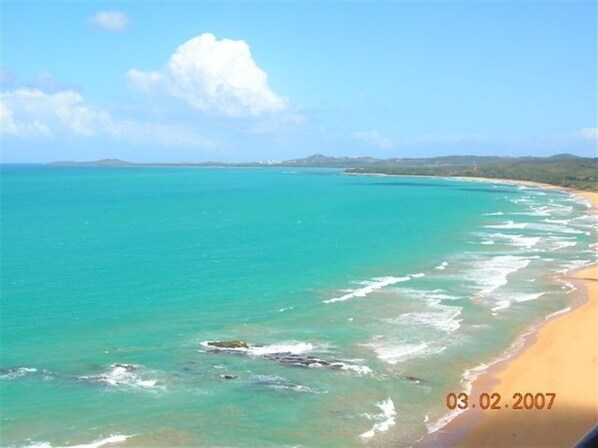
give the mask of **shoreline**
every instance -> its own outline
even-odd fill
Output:
[[[434,178],[446,180],[454,180],[491,183],[497,184],[518,185],[529,186],[543,189],[561,191],[583,197],[588,202],[592,205],[592,211],[596,215],[597,206],[595,202],[598,199],[591,199],[598,196],[598,191],[580,190],[575,188],[534,181],[511,179],[465,176],[450,176],[428,175],[387,174],[383,173],[360,173],[344,172],[343,175],[354,176],[389,177],[424,178]]]
[[[458,414],[450,412],[437,422],[438,428],[419,440],[415,446],[464,447],[485,447],[572,446],[598,423],[598,330],[595,325],[598,314],[598,263],[594,263],[555,277],[572,282],[576,287],[569,307],[546,317],[544,321],[534,324],[520,335],[502,357],[475,368],[481,370],[468,384],[469,394],[475,402],[481,393],[501,393],[501,404],[513,404],[513,393],[556,393],[555,404],[551,410],[517,410],[509,409],[493,410],[467,409]],[[598,211],[598,193],[539,183],[504,179],[505,183],[530,186],[561,191],[581,197],[590,204],[590,213],[596,215]],[[458,178],[462,180],[495,182],[491,178]]]

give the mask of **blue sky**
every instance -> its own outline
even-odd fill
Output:
[[[333,155],[392,157],[422,157],[453,154],[548,155],[564,152],[596,157],[597,97],[597,11],[595,2],[487,3],[474,2],[344,3],[198,3],[84,2],[36,3],[2,2],[2,82],[1,99],[2,161],[9,162],[84,160],[112,157],[135,161],[242,161],[302,157],[317,152]]]

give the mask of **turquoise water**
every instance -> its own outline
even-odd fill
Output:
[[[445,396],[448,391],[464,389],[478,366],[502,355],[524,329],[569,306],[573,286],[552,276],[595,260],[596,225],[582,200],[565,193],[499,184],[438,179],[347,176],[337,170],[120,168],[70,168],[6,165],[2,166],[2,446],[98,446],[110,440],[121,446],[407,446],[446,420]],[[248,348],[215,351],[207,341],[246,340]]]

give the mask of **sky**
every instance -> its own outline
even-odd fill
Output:
[[[332,156],[427,157],[455,154],[522,156],[547,156],[563,153],[597,157],[597,7],[595,2],[388,2],[382,3],[328,2],[34,2],[1,0],[1,53],[0,126],[2,163],[113,158],[141,162],[286,160],[321,153]]]

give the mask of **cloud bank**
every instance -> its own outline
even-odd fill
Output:
[[[115,32],[121,32],[126,31],[129,27],[130,21],[124,12],[116,10],[104,10],[106,11],[101,11],[94,15],[90,20],[93,25],[105,30]]]
[[[105,110],[87,104],[81,94],[73,91],[64,91],[53,93],[46,93],[38,89],[20,89],[0,94],[0,133],[6,136],[29,140],[41,137],[58,137],[73,136],[89,138],[94,137],[105,137],[134,144],[183,146],[199,148],[213,147],[215,143],[205,138],[197,135],[193,132],[180,126],[159,123],[139,122],[132,120],[116,120]]]
[[[579,131],[579,135],[582,139],[589,140],[598,140],[598,128],[594,127],[590,127],[588,128],[584,128]]]
[[[253,60],[249,46],[244,40],[217,39],[212,33],[205,33],[191,39],[179,46],[169,59],[163,71],[143,71],[136,69],[129,70],[127,76],[132,86],[144,91],[152,91],[157,90],[180,99],[202,112],[219,113],[230,117],[257,116],[284,111],[287,106],[287,101],[273,92],[268,83],[268,75]]]

